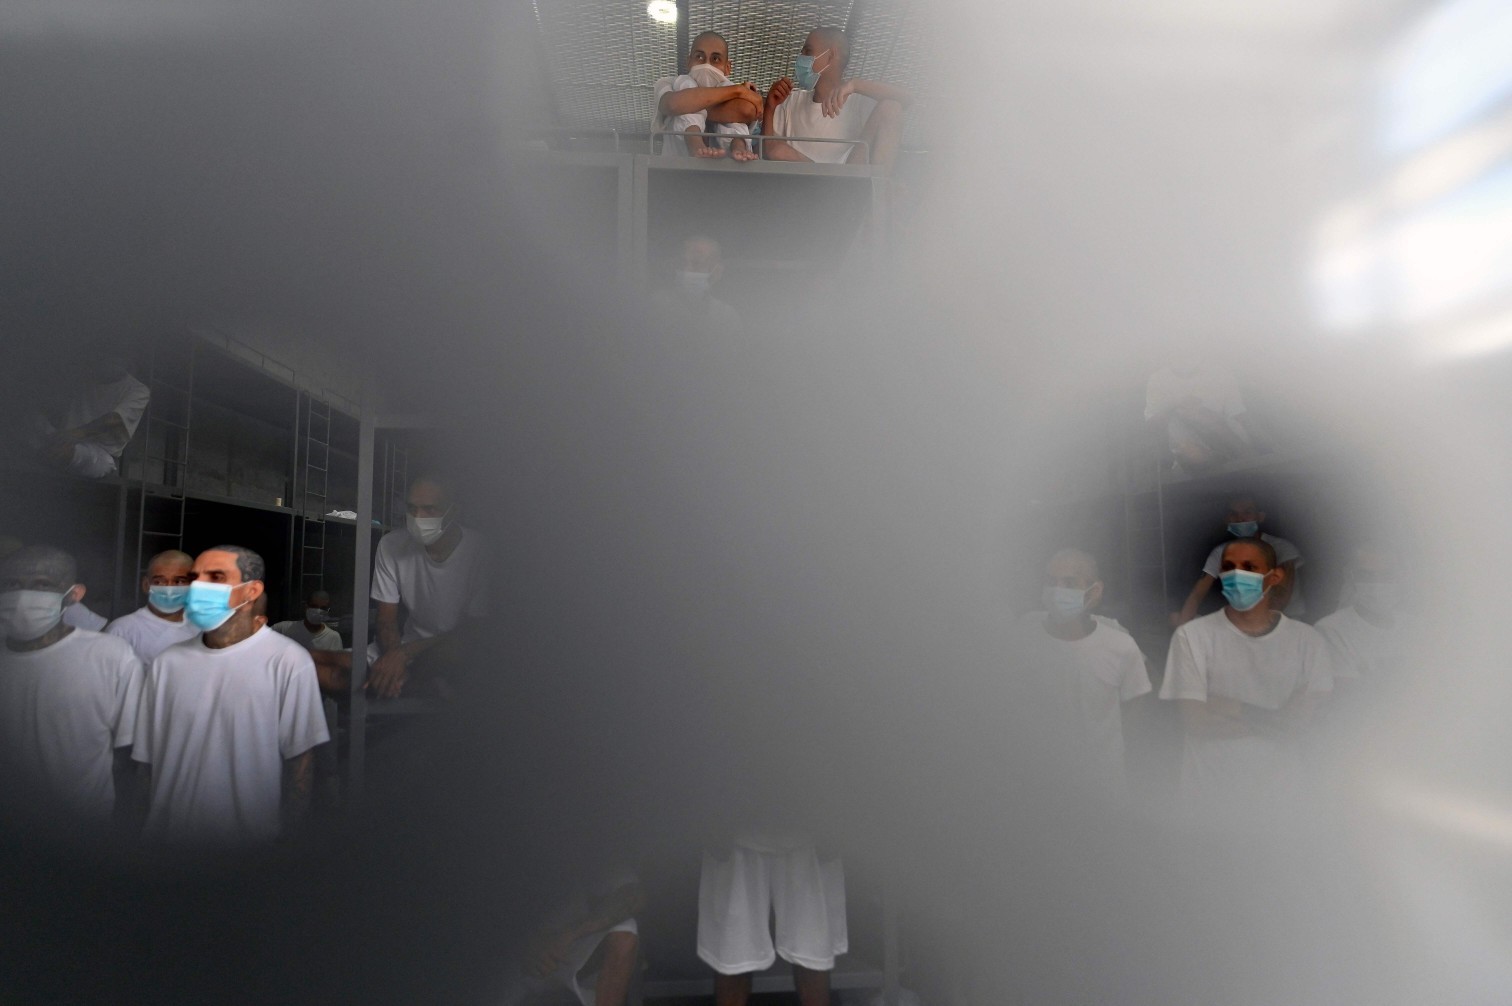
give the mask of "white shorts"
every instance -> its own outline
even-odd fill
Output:
[[[774,964],[776,955],[793,964],[817,971],[832,970],[836,957],[848,950],[843,868],[839,859],[821,862],[812,844],[786,853],[761,852],[735,845],[727,859],[705,851],[700,880],[697,955],[718,973],[731,975],[763,970]],[[775,913],[775,944],[769,921]]]

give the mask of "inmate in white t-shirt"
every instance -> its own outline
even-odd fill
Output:
[[[856,139],[860,137],[869,116],[876,105],[876,101],[863,95],[850,95],[836,117],[824,117],[822,103],[813,100],[813,92],[795,88],[786,100],[773,111],[770,136],[789,137],[813,137],[838,139]],[[839,164],[846,162],[857,145],[835,142],[800,141],[790,143],[796,150],[814,162]],[[859,154],[858,163],[866,163]]]
[[[152,766],[150,804],[145,834],[170,841],[230,844],[266,841],[277,836],[280,826],[283,763],[329,740],[314,664],[307,650],[264,626],[242,642],[218,649],[205,646],[202,636],[168,648],[150,665],[143,691],[132,758]]]
[[[1222,418],[1234,436],[1247,443],[1248,438],[1244,428],[1236,419],[1246,411],[1239,385],[1230,372],[1221,368],[1201,366],[1186,372],[1180,372],[1168,366],[1154,373],[1147,382],[1145,415],[1146,421],[1166,414],[1189,398],[1194,398],[1204,407]],[[1192,440],[1201,441],[1200,432],[1191,428],[1179,417],[1171,415],[1168,430],[1169,442],[1173,449],[1179,449],[1183,443]]]
[[[1115,620],[1093,615],[1094,630],[1082,639],[1071,641],[1055,638],[1045,630],[1046,612],[1034,612],[1024,616],[1015,627],[1011,642],[1014,665],[1030,676],[1031,693],[1042,703],[1042,713],[1068,732],[1062,746],[1090,783],[1118,792],[1126,787],[1121,704],[1152,690],[1144,657],[1134,639]]]
[[[131,645],[144,666],[150,665],[153,659],[167,647],[197,636],[201,631],[186,618],[176,621],[165,619],[153,613],[149,607],[144,607],[111,621],[105,630],[107,634],[121,638]]]
[[[391,532],[381,539],[375,557],[371,598],[381,603],[402,603],[408,612],[402,633],[403,643],[455,630],[466,618],[484,617],[487,613],[487,579],[485,543],[476,532],[465,528],[455,548],[443,563],[433,561],[423,547],[406,531]]]
[[[320,626],[319,631],[312,634],[302,618],[278,623],[272,626],[275,631],[294,641],[308,650],[317,651],[339,651],[344,649],[340,634],[326,625]]]
[[[66,430],[82,426],[112,412],[119,415],[124,425],[124,434],[118,431],[92,438],[114,456],[119,458],[135,431],[150,402],[150,391],[146,385],[128,374],[111,383],[85,385],[70,400],[60,428]]]
[[[1274,548],[1278,565],[1294,561],[1296,570],[1304,565],[1304,559],[1294,544],[1285,539],[1262,532],[1259,537]],[[1225,542],[1215,546],[1204,562],[1203,573],[1215,579],[1220,578],[1223,551],[1229,543]],[[1306,614],[1307,606],[1299,583],[1294,582],[1291,596],[1286,611],[1290,616],[1297,617]]]
[[[1249,636],[1232,623],[1224,609],[1191,621],[1177,629],[1172,639],[1160,697],[1167,700],[1225,698],[1268,710],[1279,710],[1299,692],[1328,693],[1333,679],[1328,643],[1314,628],[1280,614],[1276,627],[1263,636]],[[1260,791],[1291,785],[1298,754],[1287,740],[1265,735],[1234,737],[1197,737],[1185,736],[1181,787],[1188,797],[1234,802]]]
[[[1375,684],[1387,677],[1398,639],[1394,626],[1378,626],[1366,620],[1354,607],[1350,605],[1318,621],[1315,627],[1330,645],[1335,679],[1363,679]]]
[[[76,629],[61,640],[37,651],[15,652],[0,645],[0,745],[7,771],[51,794],[69,811],[94,820],[108,819],[114,805],[113,761],[115,748],[132,746],[144,667],[127,642],[112,636]]]

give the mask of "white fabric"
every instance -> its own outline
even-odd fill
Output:
[[[1223,417],[1234,436],[1245,442],[1249,440],[1242,425],[1236,419],[1246,411],[1237,381],[1228,370],[1203,365],[1188,373],[1178,373],[1169,366],[1154,373],[1147,382],[1145,416],[1147,420],[1166,415],[1174,408],[1189,398],[1195,398],[1202,406]],[[1200,442],[1200,436],[1178,417],[1171,417],[1168,433],[1171,448],[1176,451],[1185,442],[1195,439]]]
[[[340,634],[326,625],[321,625],[317,633],[311,633],[303,619],[279,622],[271,627],[275,631],[291,639],[306,649],[313,651],[340,651],[344,648]]]
[[[186,618],[176,621],[165,619],[153,613],[151,609],[145,605],[135,611],[114,620],[106,627],[106,633],[123,639],[131,646],[145,666],[150,666],[151,662],[167,647],[199,635],[200,630]]]
[[[771,136],[787,137],[792,136],[844,139],[858,139],[877,102],[867,96],[854,94],[847,98],[838,116],[824,117],[822,104],[813,100],[813,92],[795,88],[786,100],[773,111]],[[812,161],[837,164],[846,162],[855,146],[843,143],[794,141],[791,146]]]
[[[90,609],[81,602],[63,607],[62,618],[63,623],[74,627],[96,633],[101,632],[107,628],[107,619]]]
[[[1300,569],[1304,564],[1304,559],[1294,544],[1285,539],[1262,532],[1258,536],[1273,547],[1276,553],[1278,565],[1295,561],[1295,568]],[[1223,551],[1229,542],[1216,545],[1203,564],[1203,573],[1217,580],[1220,576]],[[1307,605],[1299,582],[1293,582],[1291,596],[1285,612],[1290,616],[1299,617],[1307,613]]]
[[[152,838],[177,842],[237,843],[265,841],[277,836],[280,826],[283,763],[329,740],[314,665],[308,653],[296,643],[264,627],[242,642],[219,649],[208,648],[200,637],[168,648],[150,666],[143,691],[132,758],[152,765],[150,807],[145,833]]]
[[[1094,630],[1082,639],[1070,641],[1055,638],[1045,629],[1046,612],[1027,614],[1015,627],[1011,642],[1013,662],[1031,677],[1032,692],[1042,704],[1038,713],[1069,733],[1065,750],[1086,781],[1115,793],[1126,790],[1124,737],[1122,731],[1122,703],[1152,691],[1145,660],[1134,638],[1115,620],[1093,615]]]
[[[98,443],[83,442],[75,444],[68,466],[70,473],[85,478],[103,478],[115,474],[119,468],[117,458],[108,448]]]
[[[114,804],[113,762],[115,748],[128,747],[134,742],[138,703],[143,681],[143,666],[125,640],[76,628],[61,640],[37,651],[16,652],[0,646],[0,744],[7,771],[55,796],[65,809],[89,819],[108,820]]]
[[[700,130],[712,132],[731,137],[745,137],[750,135],[750,126],[745,123],[716,123],[711,126],[707,125],[707,110],[691,116],[678,116],[674,121],[672,128],[684,131],[696,122]],[[729,77],[706,63],[691,68],[686,76],[692,77],[698,87],[721,87],[730,86],[734,83]],[[693,120],[685,125],[677,124],[686,118]]]
[[[676,76],[666,76],[658,79],[653,86],[652,116],[651,131],[672,130],[681,133],[695,123],[702,132],[706,118],[706,111],[677,116],[665,116],[661,110],[661,99],[667,93],[699,86],[692,76],[684,74]],[[689,156],[689,151],[682,136],[668,135],[662,137],[660,152],[663,156]]]
[[[831,971],[836,957],[848,950],[843,866],[838,859],[821,861],[812,844],[784,853],[767,853],[735,844],[726,857],[704,852],[699,889],[698,956],[718,973],[733,975],[770,968],[779,954],[786,961],[814,970]],[[768,923],[775,914],[775,939]]]
[[[1326,693],[1332,690],[1331,658],[1324,638],[1314,628],[1281,614],[1274,630],[1256,638],[1243,633],[1222,610],[1181,625],[1172,638],[1160,697],[1167,700],[1225,698],[1268,710],[1279,710],[1298,692]],[[1288,744],[1272,736],[1198,737],[1187,735],[1184,741],[1181,790],[1188,799],[1232,803],[1263,790],[1274,791],[1294,784],[1298,753]]]
[[[477,532],[463,528],[461,539],[443,564],[434,562],[424,548],[406,532],[392,532],[381,539],[375,557],[371,598],[377,602],[403,604],[408,611],[402,634],[403,643],[452,631],[467,618],[485,617],[488,612],[486,556],[485,544]]]
[[[70,400],[60,430],[68,430],[82,426],[112,412],[120,416],[125,427],[125,435],[102,436],[91,438],[92,442],[98,444],[118,459],[135,432],[150,402],[150,389],[128,373],[116,381],[106,384],[91,384],[81,387]]]
[[[1398,641],[1394,626],[1378,626],[1367,621],[1353,606],[1342,609],[1318,621],[1315,627],[1329,644],[1332,657],[1334,675],[1337,680],[1363,679],[1373,683],[1380,682],[1387,676]]]

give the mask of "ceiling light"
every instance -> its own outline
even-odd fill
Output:
[[[647,6],[647,15],[656,22],[669,24],[677,22],[678,12],[675,0],[652,0]]]

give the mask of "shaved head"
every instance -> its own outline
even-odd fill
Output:
[[[165,550],[151,557],[146,568],[145,575],[149,577],[156,575],[167,575],[176,570],[188,570],[192,568],[194,558],[181,550]]]
[[[1052,555],[1046,566],[1046,572],[1052,578],[1063,576],[1085,577],[1089,583],[1100,581],[1100,573],[1098,565],[1094,557],[1081,549],[1073,548],[1063,548]]]
[[[307,605],[315,607],[322,606],[328,606],[331,602],[331,596],[326,590],[316,590],[310,592],[307,596]]]
[[[811,41],[819,44],[819,50],[828,49],[832,50],[837,61],[842,70],[848,65],[850,53],[850,40],[844,31],[838,28],[822,27],[812,32],[809,37]]]
[[[46,545],[22,546],[0,562],[0,580],[25,579],[35,582],[42,581],[52,584],[58,592],[66,591],[77,582],[77,567],[74,558],[62,549]]]
[[[1277,569],[1278,563],[1276,551],[1270,543],[1258,538],[1241,538],[1230,542],[1225,545],[1222,555],[1224,559],[1232,559],[1237,565],[1240,561],[1237,557],[1246,554],[1247,550],[1253,550],[1259,553],[1265,564],[1265,571]]]

